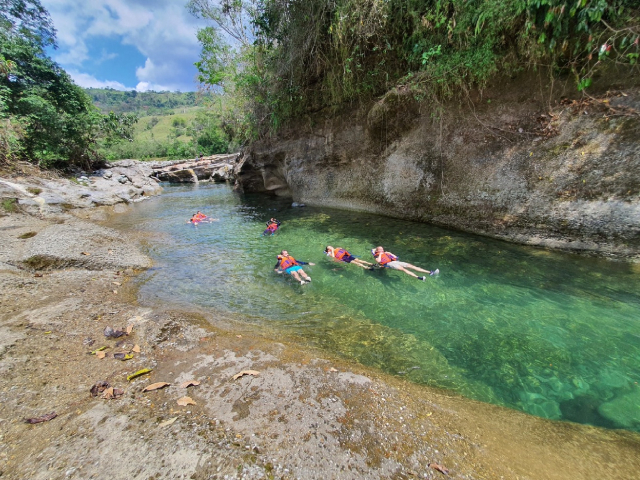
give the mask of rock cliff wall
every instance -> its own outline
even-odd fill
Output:
[[[425,222],[527,244],[640,260],[640,89],[629,78],[616,84],[615,78],[604,81],[610,90],[601,89],[598,97],[573,101],[562,94],[575,92],[573,85],[551,86],[542,76],[501,81],[499,87],[472,94],[462,103],[443,106],[442,114],[426,109],[409,89],[396,89],[370,106],[335,116],[319,114],[300,120],[295,129],[284,132],[277,138],[254,143],[243,154],[235,170],[238,189],[292,197],[296,202],[369,212]]]

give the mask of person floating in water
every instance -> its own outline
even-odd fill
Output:
[[[344,249],[339,247],[327,246],[325,250],[326,255],[334,258],[339,261],[347,263],[351,263],[364,268],[369,269],[373,268],[373,264],[357,258]]]
[[[272,218],[266,223],[267,227],[262,234],[264,236],[270,235],[274,235],[278,229],[281,224],[281,222],[274,218]]]
[[[278,256],[278,260],[274,268],[277,273],[286,273],[291,275],[295,280],[300,282],[301,285],[307,282],[311,282],[311,279],[302,268],[301,265],[316,265],[313,263],[309,263],[297,260],[289,254],[286,250],[282,250]]]
[[[199,211],[193,215],[191,219],[187,221],[187,223],[191,223],[196,226],[200,223],[205,222],[213,222],[219,220],[217,219],[213,219],[209,217]]]
[[[379,246],[371,250],[371,251],[377,263],[382,266],[396,270],[402,271],[407,274],[413,277],[423,281],[427,278],[424,276],[419,276],[409,270],[409,269],[414,270],[432,275],[439,273],[438,269],[432,271],[426,270],[408,263],[399,261],[397,256],[389,252],[385,252],[382,246]]]

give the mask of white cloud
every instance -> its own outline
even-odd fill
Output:
[[[74,68],[78,71],[90,71],[89,60],[98,60],[114,52],[90,52],[88,44],[100,39],[114,39],[125,45],[134,46],[146,59],[145,64],[138,67],[135,73],[140,84],[163,86],[171,90],[194,90],[196,86],[195,79],[196,71],[193,63],[198,60],[200,49],[196,36],[197,28],[203,24],[187,12],[184,6],[187,1],[160,0],[69,0],[41,0],[50,13],[58,33],[59,50],[53,54],[55,60],[66,68]]]
[[[114,81],[102,81],[97,79],[93,76],[88,74],[79,72],[74,70],[67,70],[67,71],[76,84],[84,88],[112,88],[118,90],[132,90],[132,88],[128,88],[120,82]]]

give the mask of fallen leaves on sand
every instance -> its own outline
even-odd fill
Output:
[[[180,388],[187,388],[190,386],[196,386],[200,385],[200,382],[195,380],[184,381],[180,386]]]
[[[81,254],[87,256],[91,255],[91,253],[87,252],[81,252]]]
[[[140,353],[141,351],[141,350],[140,346],[136,344],[132,349],[132,352],[136,353]]]
[[[129,324],[126,329],[126,334],[129,335],[130,335],[133,330],[134,327],[133,324]]]
[[[108,326],[104,329],[104,333],[105,337],[110,338],[118,338],[126,334],[124,333],[126,332],[119,330],[114,330],[112,327]]]
[[[449,471],[448,468],[445,467],[435,463],[430,463],[428,466],[433,469],[445,475],[448,475]]]
[[[110,348],[106,346],[103,346],[89,353],[93,354],[91,355],[96,355],[97,353],[107,349],[108,348]]]
[[[119,353],[114,353],[114,358],[118,360],[124,361],[129,360],[134,358],[135,357],[131,354],[123,352],[117,352]]]
[[[194,405],[196,405],[196,402],[192,399],[189,397],[185,396],[177,400],[177,404],[181,406]]]
[[[251,370],[244,370],[234,375],[233,378],[235,380],[245,375],[249,375],[256,376],[260,374],[260,372],[259,371]]]
[[[111,386],[105,381],[98,381],[91,387],[90,391],[91,395],[95,397],[96,396],[101,393],[105,390]]]
[[[110,387],[103,392],[102,397],[104,399],[115,399],[123,395],[124,394],[124,390]]]
[[[156,390],[161,389],[165,387],[170,385],[170,383],[164,382],[158,382],[149,385],[143,389],[143,392]]]
[[[130,381],[133,379],[145,374],[149,373],[153,370],[148,368],[147,368],[136,371],[135,373],[134,373],[128,376],[127,375],[127,380]]]
[[[39,417],[30,418],[26,418],[23,420],[27,423],[31,424],[35,424],[44,422],[49,421],[57,417],[57,413],[53,412],[49,414],[43,415]]]
[[[106,356],[106,352],[104,351],[97,351],[95,354],[98,359],[104,359]]]
[[[332,366],[329,370],[329,372],[338,372],[338,370],[333,367]]]
[[[167,420],[163,422],[158,425],[161,428],[166,427],[171,425],[176,421],[178,417],[174,417],[172,418]]]
[[[237,338],[242,338],[242,335],[236,335]]]
[[[121,286],[121,283],[119,282],[114,281],[113,283],[112,281],[112,284],[117,286]]]

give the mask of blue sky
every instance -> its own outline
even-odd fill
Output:
[[[167,90],[193,91],[197,89],[196,70],[193,64],[198,60],[200,49],[196,36],[198,28],[204,26],[201,21],[191,16],[185,9],[186,0],[41,0],[42,4],[50,13],[57,31],[58,49],[49,52],[53,59],[67,71],[78,85],[85,87],[109,87],[121,90]]]

